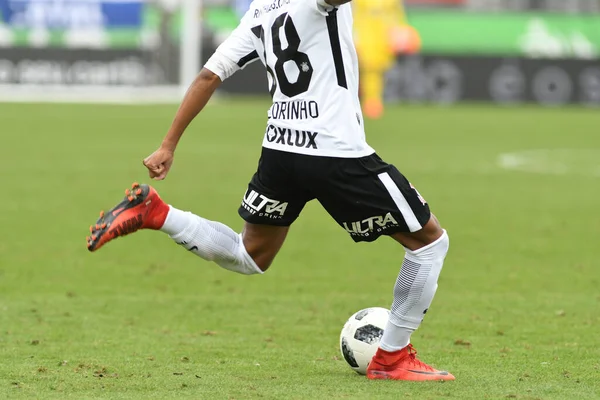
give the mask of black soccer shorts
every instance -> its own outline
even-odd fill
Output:
[[[307,202],[317,199],[338,224],[347,231],[356,242],[371,242],[381,236],[401,232],[414,232],[420,230],[429,221],[431,213],[428,204],[403,175],[392,165],[386,163],[376,154],[359,158],[340,158],[303,155],[263,148],[256,172],[250,182],[239,209],[240,216],[249,223],[282,226],[290,226],[297,218]]]

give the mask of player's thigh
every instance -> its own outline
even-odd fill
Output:
[[[240,216],[246,221],[243,233],[243,241],[247,251],[262,270],[266,270],[271,264],[283,244],[290,226],[297,218],[307,202],[311,197],[302,186],[296,183],[294,168],[295,159],[296,155],[268,149],[263,149],[257,170],[249,184],[238,211]]]
[[[326,177],[328,183],[317,193],[317,198],[328,212],[355,242],[371,242],[383,235],[405,234],[409,236],[430,227],[431,213],[427,203],[411,183],[392,165],[386,163],[375,154],[357,159],[339,159],[335,172]]]
[[[266,271],[271,265],[282,246],[289,230],[289,226],[280,226],[253,224],[246,222],[242,234],[243,243],[248,253],[262,271]]]
[[[249,183],[238,211],[239,215],[248,223],[258,225],[281,226],[290,226],[297,218],[307,202],[311,200],[311,196],[304,187],[296,183],[294,167],[297,155],[263,148],[256,172]]]

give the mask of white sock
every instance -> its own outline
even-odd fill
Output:
[[[189,212],[185,212],[171,206],[161,231],[166,233],[179,244],[195,254],[208,261],[213,261],[227,270],[247,275],[263,273],[245,249],[241,236],[227,226],[219,222],[210,221]]]
[[[182,232],[186,228],[190,225],[191,221],[190,217],[192,214],[188,212],[181,211],[169,205],[169,211],[166,219],[161,229],[164,232],[171,236],[176,235]]]
[[[430,306],[437,289],[437,283],[449,246],[449,239],[445,229],[443,235],[433,243],[415,251],[406,250],[405,258],[394,289],[394,298],[389,319],[380,342],[380,346],[383,350],[392,352],[400,350],[409,344],[411,335],[419,326],[423,319],[425,314]]]

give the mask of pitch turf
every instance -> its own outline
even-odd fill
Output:
[[[390,240],[357,246],[315,202],[305,209],[272,269],[263,276],[245,277],[226,272],[191,255],[157,232],[144,232],[114,242],[96,254],[87,253],[84,237],[99,211],[117,202],[131,181],[148,181],[140,161],[158,145],[172,117],[174,106],[14,105],[0,104],[1,156],[0,181],[0,398],[147,399],[387,399],[398,398],[439,399],[600,399],[600,271],[598,266],[600,143],[600,115],[597,110],[482,107],[435,108],[416,106],[390,108],[384,120],[368,124],[368,138],[383,158],[397,165],[416,185],[450,233],[451,248],[434,303],[413,342],[425,361],[454,373],[458,380],[448,383],[371,382],[351,371],[338,354],[338,336],[345,319],[360,308],[390,305],[392,288],[402,259],[402,249]],[[268,104],[263,100],[221,101],[208,108],[184,138],[169,179],[155,185],[168,202],[240,229],[237,207],[257,163]]]

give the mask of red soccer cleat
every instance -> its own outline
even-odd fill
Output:
[[[125,191],[126,197],[118,204],[105,214],[103,210],[96,224],[90,227],[91,236],[87,236],[87,247],[90,252],[96,251],[105,244],[114,239],[135,232],[140,229],[150,229],[157,230],[162,227],[169,211],[169,206],[162,201],[155,189],[147,185],[143,184],[133,183],[132,188]]]
[[[455,377],[447,371],[439,371],[416,358],[417,352],[410,343],[409,345],[400,351],[392,352],[388,352],[379,348],[369,365],[367,369],[367,377],[370,379],[384,379],[395,380],[418,381],[440,381],[455,380]]]

